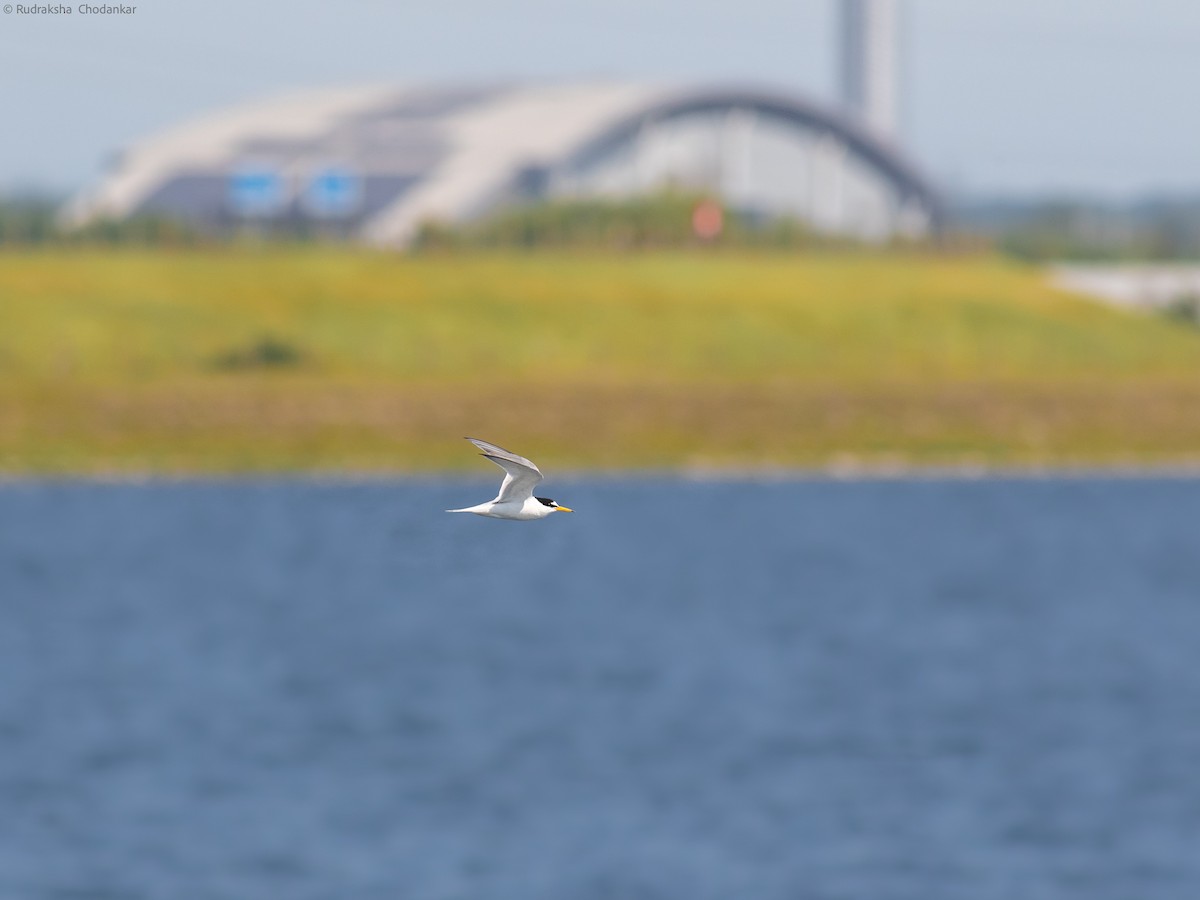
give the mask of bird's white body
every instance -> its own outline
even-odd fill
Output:
[[[465,508],[447,510],[447,512],[470,513],[486,517],[513,520],[532,520],[544,518],[555,512],[573,512],[570,508],[565,507],[548,498],[533,497],[533,490],[543,479],[537,466],[529,460],[497,446],[477,439],[466,438],[483,451],[482,455],[503,469],[506,474],[496,498],[488,502]]]
[[[531,520],[544,518],[559,510],[553,507],[548,507],[532,496],[522,502],[509,501],[505,502],[499,502],[495,500],[467,508],[447,510],[449,512],[458,512],[469,513],[494,518],[517,520]]]

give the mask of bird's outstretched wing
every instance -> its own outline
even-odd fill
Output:
[[[468,437],[467,439],[482,451],[482,455],[503,469],[506,473],[498,494],[494,502],[523,502],[531,496],[535,486],[544,479],[537,466],[529,460],[493,444]]]

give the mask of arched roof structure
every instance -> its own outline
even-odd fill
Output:
[[[935,190],[901,151],[840,112],[793,93],[735,86],[695,87],[612,83],[498,87],[374,87],[312,91],[214,113],[133,144],[99,183],[73,200],[64,215],[71,223],[144,214],[169,215],[211,228],[235,227],[246,219],[285,224],[313,218],[334,225],[350,236],[381,245],[404,245],[426,220],[467,221],[515,199],[562,195],[631,193],[665,183],[692,185],[728,194],[732,203],[808,219],[821,229],[882,237],[897,231],[926,232],[937,227],[941,209]]]

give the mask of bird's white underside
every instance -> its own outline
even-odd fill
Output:
[[[460,509],[446,510],[450,512],[458,512],[471,513],[486,517],[515,520],[530,520],[543,518],[556,511],[554,507],[547,506],[531,497],[523,502],[508,501],[503,503],[496,500],[470,507]]]

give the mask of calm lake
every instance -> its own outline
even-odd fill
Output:
[[[495,479],[476,481],[345,483],[263,481],[162,484],[12,483],[0,487],[0,899],[31,900],[898,900],[1191,900],[1200,897],[1200,481],[1143,479],[705,482],[645,479],[556,481],[543,492],[578,511],[527,524],[442,513],[493,496]]]

